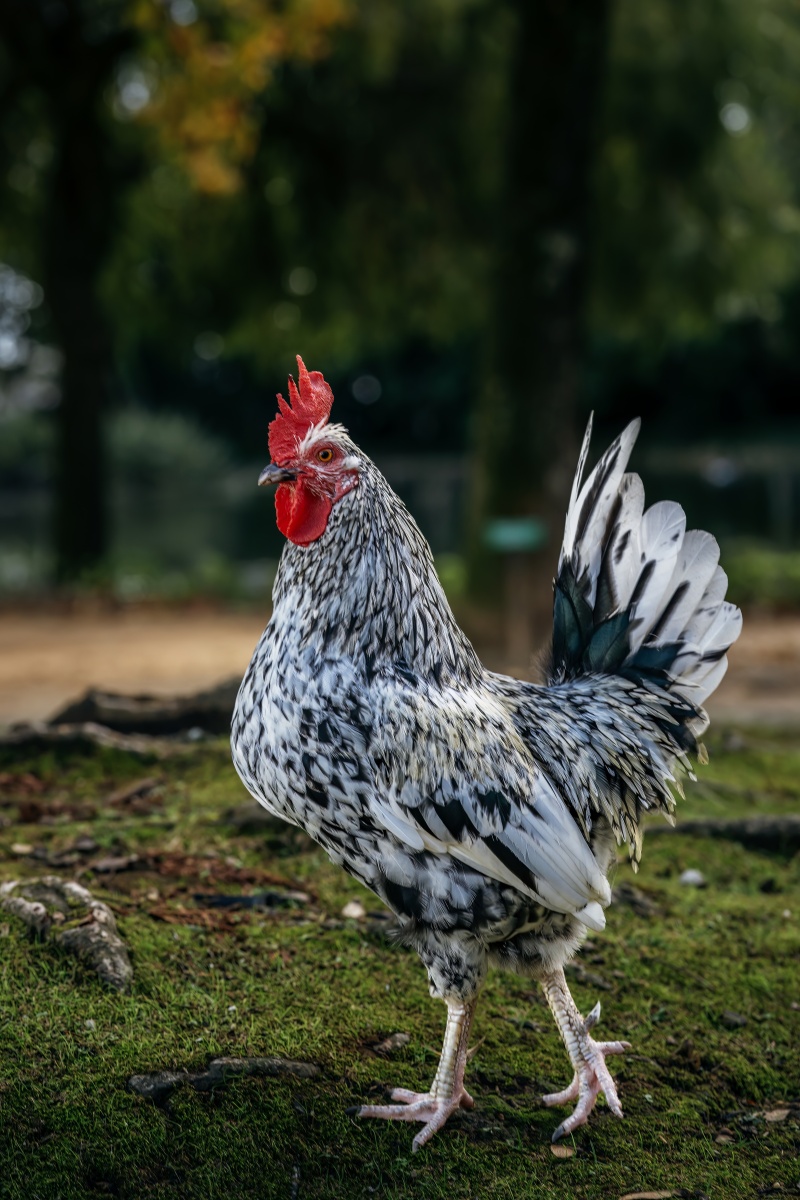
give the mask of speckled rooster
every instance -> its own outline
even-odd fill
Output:
[[[412,1145],[419,1150],[458,1108],[474,1106],[463,1084],[470,1026],[488,965],[504,967],[539,980],[575,1072],[567,1089],[543,1098],[550,1106],[578,1102],[553,1135],[553,1141],[586,1122],[600,1091],[616,1117],[623,1113],[605,1057],[625,1051],[627,1042],[593,1040],[600,1004],[583,1018],[570,995],[563,970],[588,931],[603,929],[616,846],[626,842],[634,865],[640,860],[642,815],[656,810],[671,819],[682,773],[693,777],[688,757],[709,722],[702,706],[726,671],[726,652],[741,630],[741,613],[724,599],[727,583],[716,542],[707,532],[685,531],[685,515],[677,503],[659,502],[645,511],[642,480],[625,469],[640,425],[632,421],[582,484],[591,428],[587,429],[571,494],[555,586],[553,637],[547,684],[539,686],[487,671],[455,621],[421,531],[373,463],[329,417],[334,396],[320,373],[308,371],[298,357],[299,379],[268,430],[271,459],[258,483],[276,485],[277,524],[287,539],[274,589],[274,610],[241,686],[233,720],[234,766],[252,795],[273,813],[304,828],[332,859],[380,897],[396,915],[401,939],[415,948],[428,972],[431,994],[446,1002],[447,1022],[439,1066],[428,1092],[393,1091],[391,1105],[359,1107],[357,1115],[424,1122]]]

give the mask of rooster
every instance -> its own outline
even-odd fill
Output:
[[[671,820],[682,774],[693,778],[689,753],[705,758],[698,737],[709,724],[703,705],[726,671],[726,652],[741,630],[741,613],[724,599],[727,582],[712,535],[686,529],[680,505],[661,501],[645,511],[642,480],[625,469],[640,426],[632,421],[583,482],[592,426],[587,429],[571,494],[554,591],[554,622],[546,685],[535,685],[486,670],[452,614],[422,532],[377,468],[330,416],[333,394],[320,372],[308,372],[298,357],[299,377],[269,428],[270,462],[258,483],[276,486],[277,525],[287,539],[274,587],[274,611],[241,685],[233,717],[232,750],[235,768],[251,794],[271,812],[301,827],[342,867],[379,897],[395,913],[399,939],[416,949],[428,973],[431,994],[447,1004],[446,1030],[438,1069],[427,1093],[395,1088],[391,1104],[360,1106],[358,1116],[423,1122],[412,1147],[418,1151],[457,1109],[474,1107],[464,1083],[469,1031],[487,969],[492,964],[535,978],[541,986],[572,1064],[573,1080],[563,1091],[543,1097],[547,1105],[577,1104],[552,1135],[554,1141],[586,1122],[600,1092],[617,1118],[623,1111],[605,1057],[624,1052],[628,1042],[594,1040],[599,1004],[584,1019],[570,995],[563,969],[590,930],[603,930],[617,845],[627,844],[634,867],[640,862],[643,815],[658,811]]]

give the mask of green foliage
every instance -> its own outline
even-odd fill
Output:
[[[724,561],[729,580],[729,599],[740,605],[756,605],[775,609],[796,610],[800,605],[800,551],[783,551],[765,546],[744,544],[726,549]]]
[[[22,840],[57,852],[87,833],[106,851],[170,856],[175,865],[167,875],[143,868],[90,884],[114,909],[133,954],[135,981],[130,996],[111,995],[76,961],[24,938],[13,918],[0,927],[0,1020],[6,1052],[0,1065],[4,1120],[0,1168],[9,1200],[31,1195],[216,1198],[244,1195],[284,1200],[293,1193],[320,1200],[367,1195],[435,1200],[463,1196],[603,1200],[630,1192],[669,1189],[748,1200],[765,1184],[796,1184],[797,1117],[768,1123],[762,1114],[798,1097],[797,924],[788,916],[800,903],[800,861],[754,853],[732,844],[674,836],[646,839],[644,866],[634,882],[661,911],[649,919],[618,903],[609,912],[609,927],[580,956],[587,975],[570,980],[583,1012],[602,997],[604,1032],[633,1042],[632,1053],[612,1061],[627,1116],[618,1123],[599,1105],[589,1126],[568,1140],[572,1158],[554,1158],[548,1140],[560,1115],[541,1106],[538,1095],[567,1081],[567,1061],[546,1007],[532,982],[493,972],[479,1007],[469,1074],[477,1109],[456,1116],[420,1155],[409,1155],[414,1126],[352,1121],[344,1109],[365,1099],[380,1100],[389,1086],[424,1087],[435,1068],[444,1012],[430,997],[417,956],[390,945],[373,924],[340,919],[341,906],[357,896],[371,913],[378,903],[290,827],[265,835],[238,833],[223,814],[246,798],[220,745],[155,764],[114,752],[52,751],[38,759],[3,753],[4,780],[33,770],[46,786],[40,800],[96,807],[96,815],[49,825],[17,823],[0,832],[4,879],[43,870],[10,854],[11,843]],[[682,808],[683,816],[747,814],[796,812],[800,763],[792,737],[744,731],[710,740],[711,763]],[[128,1076],[169,1067],[201,1069],[210,1056],[275,1054],[318,1062],[322,1073],[312,1080],[238,1080],[208,1095],[180,1090],[163,1110],[126,1090]],[[192,920],[194,892],[255,890],[246,873],[262,868],[313,894],[310,905],[247,915],[207,928]],[[161,803],[139,815],[106,802],[115,787],[155,772],[164,777]],[[411,1033],[409,1045],[388,1059],[372,1048],[395,1029]],[[680,871],[700,865],[709,885],[703,891],[680,886]],[[731,1030],[725,1010],[739,1014],[747,1023]],[[627,866],[619,866],[615,883],[634,881]],[[14,788],[4,783],[4,800],[13,813]],[[233,882],[213,882],[226,869]]]
[[[446,344],[476,330],[486,314],[488,260],[485,221],[497,189],[502,111],[509,24],[502,11],[482,0],[397,3],[385,0],[354,5],[320,61],[293,65],[278,72],[258,101],[259,132],[242,188],[210,195],[194,188],[178,160],[162,151],[151,157],[139,184],[128,193],[124,226],[105,273],[104,291],[116,316],[121,349],[129,353],[144,341],[186,364],[196,335],[209,328],[224,335],[227,354],[246,354],[265,372],[283,371],[301,344],[308,359],[325,359],[330,373],[368,355],[419,337]]]
[[[6,487],[18,481],[42,480],[47,477],[53,442],[52,420],[40,413],[18,413],[14,412],[0,416],[0,474]]]
[[[144,336],[185,356],[198,331],[215,327],[227,336],[227,352],[251,354],[266,370],[288,359],[299,342],[331,364],[345,363],[420,334],[444,342],[486,326],[491,300],[493,216],[500,183],[508,64],[514,29],[507,12],[479,0],[398,6],[388,2],[354,5],[318,63],[290,65],[273,78],[261,99],[261,128],[243,189],[211,195],[195,190],[176,157],[153,151],[139,185],[129,194],[124,225],[105,275],[122,345],[130,349]],[[620,0],[614,9],[605,102],[599,117],[591,323],[593,332],[670,341],[706,332],[717,323],[750,315],[772,323],[780,311],[780,291],[797,277],[800,254],[800,211],[791,114],[798,97],[794,66],[800,50],[795,14],[783,0],[754,7],[737,0],[718,0],[705,6]],[[296,267],[312,272],[308,290],[291,286]]]
[[[794,8],[779,0],[755,6],[730,0],[703,4],[619,1],[615,10],[597,187],[596,248],[592,326],[598,333],[644,337],[661,343],[707,332],[718,323],[750,316],[774,323],[780,313],[779,291],[796,278],[800,256],[800,217],[794,156],[787,153],[788,115],[797,100],[796,73],[791,65],[800,49],[800,33]]]

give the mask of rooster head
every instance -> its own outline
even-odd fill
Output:
[[[269,445],[271,462],[260,474],[259,485],[277,484],[276,503],[277,524],[282,533],[295,544],[304,546],[316,541],[325,531],[332,507],[357,485],[359,460],[352,454],[353,448],[342,426],[328,424],[334,394],[320,372],[308,372],[302,360],[297,356],[299,387],[290,376],[288,383],[290,404],[278,393],[279,412],[269,425]]]

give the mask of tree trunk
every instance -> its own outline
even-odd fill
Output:
[[[97,295],[100,255],[105,249],[105,230],[97,229],[95,242],[90,224],[91,192],[97,177],[91,170],[91,133],[86,131],[87,145],[69,133],[58,148],[61,158],[55,169],[44,245],[45,291],[63,360],[60,404],[56,414],[57,428],[55,478],[54,539],[56,558],[56,574],[60,583],[75,580],[100,563],[107,553],[108,539],[103,422],[110,397],[111,345]]]
[[[54,532],[57,577],[60,582],[73,581],[101,563],[109,549],[103,425],[111,396],[112,347],[98,292],[101,270],[110,246],[118,181],[111,166],[111,149],[100,111],[113,55],[93,64],[80,76],[73,64],[71,73],[53,78],[48,92],[55,156],[49,192],[43,251],[45,293],[63,358],[61,402],[57,414]]]
[[[76,0],[62,0],[57,4],[30,4],[29,0],[6,0],[0,8],[0,28],[18,90],[33,88],[44,97],[53,152],[42,231],[43,283],[57,341],[63,356],[55,471],[54,534],[57,578],[64,583],[76,579],[101,562],[108,548],[103,421],[110,397],[113,356],[99,293],[100,277],[113,237],[118,197],[132,171],[128,166],[121,170],[104,110],[105,95],[117,62],[135,45],[136,35],[122,4],[88,5]]]
[[[504,184],[498,216],[493,312],[489,334],[486,375],[476,426],[478,513],[473,532],[478,543],[486,517],[524,514],[542,517],[549,527],[548,561],[554,557],[575,460],[577,437],[575,423],[590,227],[590,197],[597,113],[606,56],[608,0],[508,0],[515,15],[511,69]]]

